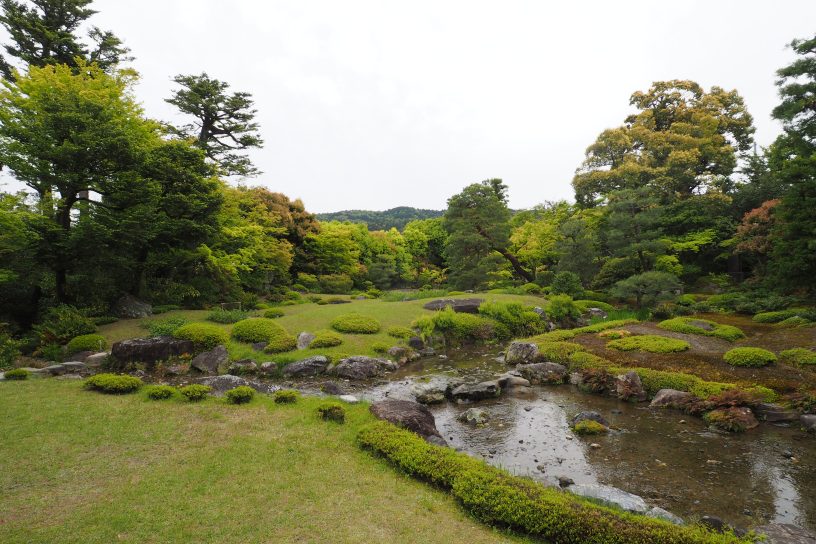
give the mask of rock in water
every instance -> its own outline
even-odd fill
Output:
[[[594,499],[598,501],[616,506],[624,510],[637,513],[645,513],[650,509],[643,499],[639,496],[624,491],[614,487],[601,485],[590,485],[576,484],[567,488],[569,492],[581,496]]]
[[[805,414],[800,417],[800,422],[802,426],[806,431],[811,432],[816,432],[816,414]]]
[[[301,332],[297,338],[297,350],[304,350],[308,348],[311,343],[315,338],[315,335],[307,332]]]
[[[436,427],[434,416],[426,407],[416,402],[400,400],[384,400],[373,403],[370,407],[370,412],[376,417],[412,431],[426,439],[433,438],[433,442],[438,444],[440,440],[445,443]]]
[[[764,421],[771,423],[791,423],[797,421],[799,418],[799,414],[792,410],[787,409],[781,405],[768,403],[760,403],[754,407],[754,412],[758,419]]]
[[[445,387],[441,385],[433,384],[415,384],[412,389],[416,399],[416,401],[422,404],[435,404],[444,402],[446,400]]]
[[[460,414],[456,419],[466,424],[475,426],[487,424],[489,418],[488,414],[483,410],[478,408],[470,408]]]
[[[670,389],[660,389],[655,395],[650,404],[650,407],[680,408],[688,401],[694,397],[691,393]]]
[[[229,360],[229,356],[225,346],[220,345],[209,351],[203,352],[196,356],[191,362],[191,367],[203,373],[213,374],[217,373],[220,365],[224,364]]]
[[[115,304],[113,308],[113,312],[117,317],[133,319],[134,318],[143,318],[153,315],[152,306],[148,303],[139,300],[131,295],[123,295]]]
[[[552,384],[562,384],[568,379],[568,370],[562,365],[550,362],[540,362],[536,363],[519,365],[515,368],[521,376],[527,379],[530,383],[535,385]]]
[[[606,427],[609,427],[609,423],[603,416],[596,412],[592,411],[585,411],[577,414],[573,417],[572,422],[572,426],[577,425],[580,421],[591,420],[596,422]]]
[[[766,544],[816,544],[816,535],[799,527],[789,524],[781,524],[774,523],[754,528],[757,533],[767,536]]]
[[[111,349],[111,355],[118,363],[139,362],[150,364],[185,354],[190,354],[195,350],[192,341],[178,339],[167,336],[159,336],[161,337],[129,339],[114,343]]]
[[[397,370],[397,364],[386,359],[374,358],[363,356],[354,356],[342,360],[335,366],[329,370],[329,373],[338,377],[345,378],[352,380],[364,380],[380,376],[386,372]]]
[[[454,400],[461,402],[476,401],[498,397],[501,393],[501,388],[497,381],[488,381],[470,385],[461,385],[455,388],[451,394]]]
[[[615,384],[617,394],[620,399],[640,402],[647,400],[647,395],[644,389],[639,375],[634,371],[630,371],[616,377]]]
[[[538,346],[533,343],[517,342],[512,342],[505,353],[505,363],[510,365],[515,364],[521,364],[534,363],[536,360],[539,354]]]
[[[324,356],[314,356],[295,362],[289,364],[284,367],[282,372],[285,377],[291,378],[295,378],[316,376],[324,373],[330,361]]]

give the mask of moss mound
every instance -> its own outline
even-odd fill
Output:
[[[595,435],[607,433],[608,429],[602,424],[596,421],[590,420],[583,420],[575,424],[572,428],[575,433],[581,435]]]
[[[326,348],[340,346],[343,342],[342,337],[337,333],[333,331],[319,331],[315,333],[315,337],[309,345],[310,348]]]
[[[816,365],[816,352],[805,348],[794,348],[780,352],[779,357],[780,362],[797,366],[805,366]]]
[[[745,337],[745,334],[738,328],[733,326],[721,324],[711,321],[697,318],[685,317],[679,317],[666,320],[658,324],[659,328],[675,332],[708,336],[720,338],[732,342]]]
[[[621,351],[644,351],[652,353],[669,353],[687,351],[690,347],[690,343],[681,340],[654,335],[638,335],[612,340],[607,343],[607,347]]]
[[[174,337],[191,341],[197,350],[209,350],[214,348],[219,345],[226,344],[229,338],[225,330],[213,324],[205,323],[188,323],[176,329],[173,333]]]
[[[331,327],[338,331],[343,333],[360,334],[374,334],[380,331],[380,323],[374,318],[357,313],[350,313],[337,316],[331,323]]]
[[[733,366],[746,367],[762,367],[776,362],[777,358],[775,354],[767,350],[754,347],[741,347],[730,350],[724,354],[723,359],[729,364]]]
[[[92,376],[85,380],[84,386],[87,389],[93,390],[107,394],[125,394],[134,392],[141,388],[143,384],[142,380],[132,376],[103,373]]]
[[[281,326],[272,319],[268,318],[249,318],[237,322],[233,327],[232,332],[232,337],[237,340],[248,343],[269,342],[272,337],[278,337],[286,332]]]

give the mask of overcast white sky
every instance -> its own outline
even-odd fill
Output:
[[[498,176],[510,186],[511,207],[518,208],[572,196],[570,182],[584,151],[602,129],[621,124],[629,110],[628,97],[634,90],[645,90],[655,80],[680,78],[740,91],[756,121],[758,144],[768,145],[780,130],[769,114],[777,100],[773,72],[793,58],[785,43],[814,33],[816,1],[717,1],[653,2],[432,1],[190,0],[97,0],[92,23],[115,32],[130,46],[136,58],[133,65],[143,76],[137,92],[150,116],[172,121],[173,109],[162,101],[169,95],[174,74],[205,72],[255,96],[265,147],[251,155],[264,174],[251,182],[304,200],[309,210],[382,209],[403,205],[439,209],[466,184]]]

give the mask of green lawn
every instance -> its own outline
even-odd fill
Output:
[[[296,405],[277,406],[264,396],[245,406],[229,406],[214,398],[198,405],[173,401],[148,401],[141,395],[107,396],[82,390],[80,383],[47,379],[35,379],[24,382],[0,382],[0,542],[10,543],[213,542],[349,542],[483,543],[524,541],[484,527],[468,517],[449,495],[396,472],[386,463],[357,448],[354,438],[359,427],[372,419],[365,405],[349,407],[349,421],[344,425],[325,423],[313,414],[319,399],[303,398]]]
[[[336,317],[344,313],[355,312],[376,318],[382,326],[378,334],[343,334],[344,343],[336,347],[292,352],[284,354],[270,355],[255,351],[247,344],[232,341],[228,347],[232,359],[252,358],[258,361],[270,360],[287,362],[318,354],[331,356],[335,358],[350,355],[375,355],[371,347],[374,343],[399,344],[398,340],[387,335],[387,328],[394,326],[409,326],[414,319],[430,312],[422,308],[431,299],[400,302],[388,302],[381,300],[354,300],[351,304],[323,305],[312,303],[278,307],[285,315],[276,321],[294,335],[304,331],[313,332],[324,329],[330,329],[330,323]],[[110,343],[128,338],[147,336],[147,331],[140,325],[146,321],[182,316],[191,321],[204,321],[209,312],[202,310],[183,310],[170,312],[142,320],[123,320],[100,327],[100,331]],[[473,295],[460,295],[444,298],[464,298],[477,297],[492,301],[516,301],[531,306],[542,306],[544,301],[541,297],[497,294],[480,294]],[[219,325],[230,331],[233,325]],[[262,315],[263,310],[258,310],[255,314]]]

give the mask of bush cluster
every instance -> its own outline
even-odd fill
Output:
[[[657,327],[667,330],[687,334],[692,334],[708,336],[720,338],[732,342],[745,337],[745,334],[738,328],[733,326],[721,324],[711,321],[697,318],[683,317],[678,317],[660,322]],[[695,325],[695,322],[710,326],[711,330]]]
[[[225,398],[228,404],[242,404],[249,403],[253,398],[255,394],[255,390],[248,386],[239,386],[225,392]]]
[[[761,312],[753,316],[753,321],[759,323],[778,323],[790,318],[795,317],[807,312],[807,309],[797,308],[782,310],[777,311]]]
[[[6,380],[12,380],[17,381],[29,379],[30,373],[27,369],[17,368],[16,369],[12,369],[5,372],[4,376]]]
[[[333,331],[316,331],[315,337],[309,345],[310,348],[326,348],[338,346],[343,343],[342,337],[337,333]]]
[[[212,390],[210,386],[199,384],[190,384],[179,389],[179,393],[187,400],[191,402],[198,402],[204,400],[209,395]]]
[[[600,506],[587,500],[543,485],[522,477],[514,476],[454,450],[429,444],[419,436],[386,422],[377,422],[362,428],[358,435],[358,441],[362,447],[382,455],[404,472],[452,491],[454,495],[471,514],[485,523],[513,528],[550,542],[576,542],[594,544],[661,542],[667,544],[731,544],[746,542],[732,535],[712,533],[699,526],[679,526],[663,521],[627,513]]]
[[[78,336],[95,333],[97,328],[94,322],[74,307],[69,305],[59,305],[48,310],[43,321],[33,327],[42,345],[57,344],[63,345],[73,338]]]
[[[297,338],[282,329],[281,331],[275,333],[268,338],[267,344],[264,348],[264,352],[269,353],[284,353],[297,349]]]
[[[412,328],[419,330],[422,337],[428,338],[436,334],[443,335],[447,344],[453,345],[484,342],[494,338],[497,324],[492,320],[479,315],[454,312],[449,306],[442,310],[433,314],[420,317],[412,323]]]
[[[596,300],[575,300],[574,303],[582,313],[586,313],[590,308],[597,308],[602,310],[607,313],[615,310],[614,306],[608,303]]]
[[[173,336],[176,330],[188,323],[187,319],[183,317],[171,317],[159,320],[150,321],[143,325],[147,328],[151,337],[164,336]]]
[[[785,319],[775,324],[776,327],[783,328],[793,328],[797,327],[808,326],[812,324],[812,321],[804,317],[796,315]]]
[[[753,347],[740,347],[727,351],[722,358],[729,364],[733,366],[748,367],[762,367],[776,362],[777,358],[775,354],[765,349]]]
[[[21,342],[17,341],[7,334],[1,331],[0,332],[0,370],[12,367],[15,361],[20,355]]]
[[[103,351],[108,346],[107,341],[104,336],[97,334],[87,334],[78,336],[69,341],[67,345],[67,353],[72,354],[84,351]]]
[[[164,400],[172,398],[176,393],[176,388],[169,385],[149,385],[144,388],[147,397],[152,400]]]
[[[298,391],[294,390],[279,390],[274,393],[273,399],[275,403],[280,404],[288,404],[295,403],[298,399],[300,395]]]
[[[401,339],[407,339],[414,336],[414,332],[411,328],[405,327],[394,326],[388,328],[386,332],[390,336],[394,338]]]
[[[339,423],[344,423],[345,421],[346,410],[340,403],[327,401],[320,404],[317,409],[318,416],[324,420]]]
[[[110,324],[119,321],[119,318],[112,316],[98,316],[91,318],[93,323],[98,326]]]
[[[153,306],[153,314],[156,315],[172,311],[176,311],[181,309],[180,305],[170,304],[162,305]]]
[[[249,313],[245,311],[236,309],[232,310],[227,310],[220,308],[218,308],[213,310],[208,314],[206,319],[217,323],[226,324],[236,323],[237,322],[247,318]]]
[[[264,310],[263,316],[264,318],[271,319],[282,317],[285,313],[283,311],[275,308],[273,308],[265,311]]]
[[[513,302],[483,302],[479,308],[479,314],[500,323],[502,331],[507,331],[508,336],[518,337],[519,336],[528,336],[543,333],[546,329],[546,322],[535,312],[530,308],[525,308],[522,304]]]
[[[364,334],[376,334],[380,329],[380,323],[374,318],[357,313],[350,313],[337,316],[331,323],[331,327],[338,331],[343,333]]]
[[[609,341],[606,345],[607,347],[621,351],[644,351],[652,353],[669,353],[686,351],[690,348],[690,344],[682,340],[655,335],[636,335]]]
[[[173,335],[174,337],[191,341],[197,350],[210,350],[219,345],[227,344],[229,338],[227,332],[216,325],[207,323],[189,323],[176,329]]]
[[[237,340],[248,343],[267,342],[274,336],[279,337],[286,332],[280,325],[273,320],[268,318],[248,318],[235,323],[232,330],[232,337]]]
[[[84,385],[87,389],[93,390],[108,394],[123,394],[135,392],[142,387],[143,383],[141,379],[131,376],[106,373],[102,373],[90,377],[85,380]]]
[[[548,318],[563,325],[572,324],[581,317],[582,312],[571,297],[567,295],[554,295],[549,298],[545,309],[547,314]]]
[[[373,352],[381,355],[387,353],[391,346],[387,343],[378,341],[371,344],[370,348]]]
[[[816,352],[805,348],[793,348],[780,352],[779,356],[779,360],[784,363],[799,366],[803,366],[816,365]]]

